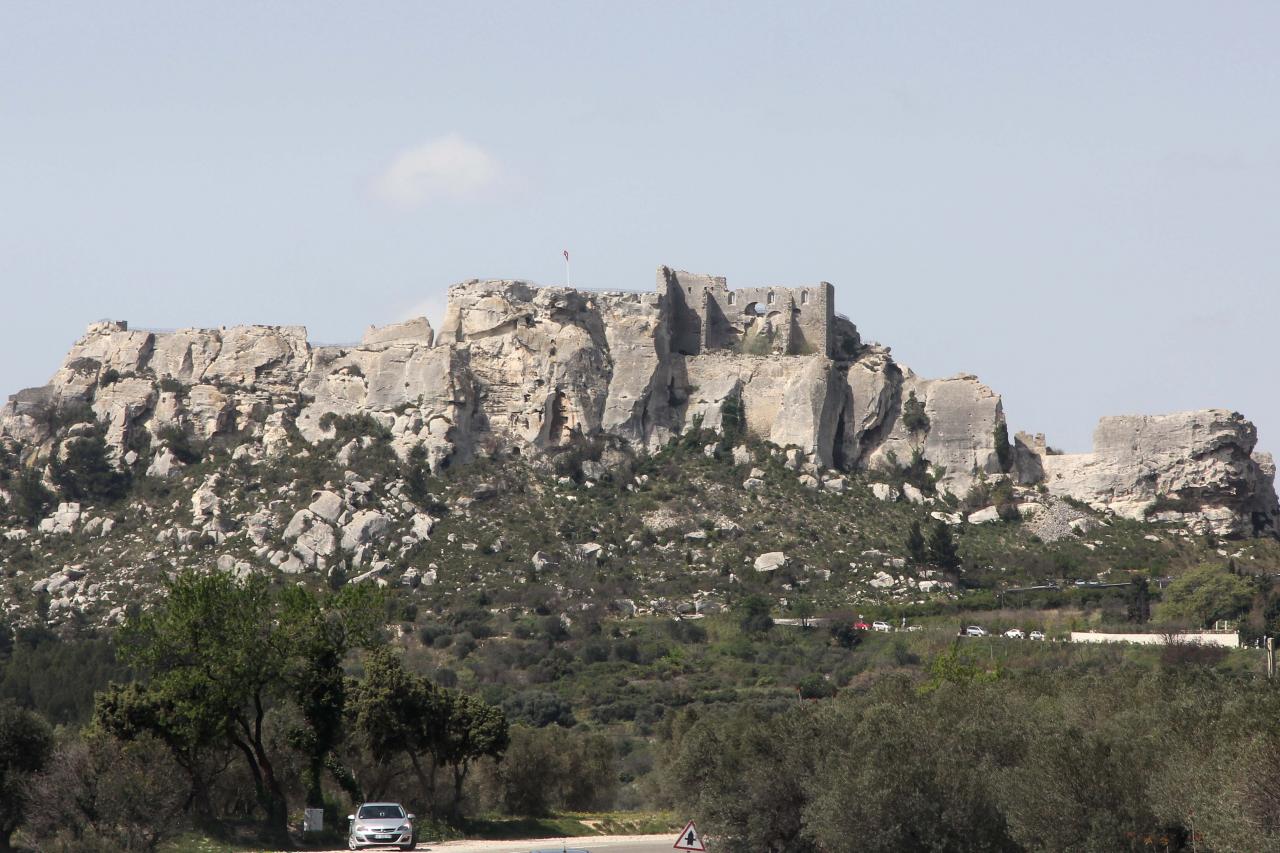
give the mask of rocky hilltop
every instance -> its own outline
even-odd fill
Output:
[[[147,332],[111,320],[91,325],[46,386],[17,393],[0,411],[0,434],[30,467],[54,456],[69,432],[56,413],[70,406],[90,406],[118,463],[154,477],[166,477],[184,464],[172,445],[185,439],[234,445],[234,459],[251,462],[283,455],[298,438],[312,445],[333,438],[339,415],[369,415],[390,431],[392,448],[403,460],[419,445],[435,471],[499,449],[537,458],[588,445],[614,453],[652,452],[694,425],[717,430],[728,417],[742,422],[748,435],[785,449],[818,483],[826,473],[926,466],[941,491],[963,496],[976,484],[1007,475],[1018,484],[1128,518],[1179,522],[1220,535],[1274,534],[1279,514],[1270,455],[1255,452],[1256,429],[1239,414],[1217,409],[1165,415],[1103,418],[1090,454],[1058,454],[1039,436],[1007,435],[1001,397],[971,374],[926,380],[894,360],[889,348],[863,342],[851,321],[834,314],[832,286],[729,289],[723,278],[662,268],[650,292],[595,292],[509,281],[468,281],[451,287],[443,326],[437,333],[425,318],[368,330],[357,346],[312,346],[303,327],[261,326]]]

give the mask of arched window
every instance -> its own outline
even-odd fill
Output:
[[[808,304],[809,300],[809,294],[807,291],[803,291],[801,295],[801,304],[803,305]]]
[[[727,300],[729,305],[735,305],[735,293],[731,291],[727,295]]]
[[[773,305],[775,301],[775,295],[771,290],[767,295],[767,305]]]

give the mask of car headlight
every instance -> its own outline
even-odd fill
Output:
[[[354,831],[359,832],[366,832],[366,826],[362,824],[357,822],[354,826]]]
[[[402,833],[410,831],[411,827],[410,823],[405,823],[396,829],[396,833]]]

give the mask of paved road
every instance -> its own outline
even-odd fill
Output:
[[[419,843],[416,850],[420,853],[527,853],[532,850],[559,850],[563,847],[585,849],[593,853],[672,853],[675,836],[674,832],[669,834],[632,836],[602,836],[582,838],[562,838],[501,841],[458,841],[439,843]],[[347,853],[346,848],[321,853]],[[384,848],[391,851],[396,848]]]

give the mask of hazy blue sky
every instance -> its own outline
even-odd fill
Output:
[[[575,285],[647,290],[658,264],[729,275],[731,285],[835,283],[839,309],[921,375],[975,372],[1002,395],[1012,427],[1047,432],[1052,445],[1085,450],[1099,415],[1221,406],[1240,410],[1258,422],[1263,445],[1280,450],[1280,406],[1273,375],[1280,265],[1280,5],[1274,2],[680,3],[66,3],[7,1],[0,12],[0,395],[46,381],[87,322],[106,316],[149,327],[305,323],[315,341],[357,340],[363,328],[424,310],[437,322],[446,286],[467,277],[512,277],[562,284],[562,248],[572,251]]]

